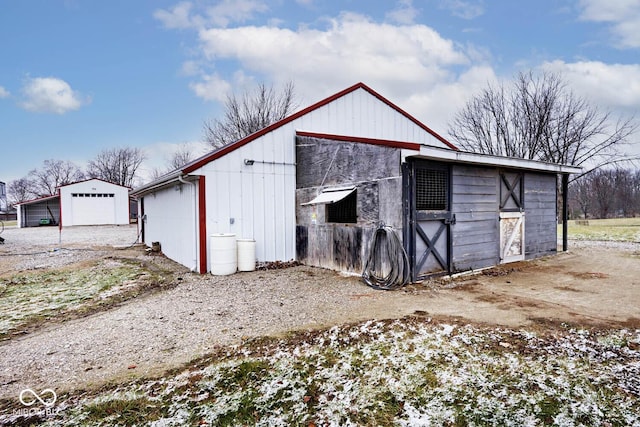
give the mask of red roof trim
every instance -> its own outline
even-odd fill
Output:
[[[418,151],[420,150],[420,144],[416,143],[403,142],[397,141],[368,138],[353,136],[338,135],[318,133],[302,131],[298,131],[295,135],[299,136],[347,142],[355,142],[369,144],[386,146],[394,148],[407,149]]]
[[[419,127],[429,133],[441,142],[450,148],[454,150],[459,151],[457,147],[448,141],[443,137],[434,131],[414,117],[378,93],[367,87],[366,85],[362,84],[364,88],[370,92],[374,96],[384,103],[398,112],[403,115]]]
[[[185,166],[181,171],[186,174],[190,173],[214,160],[223,156],[274,130],[299,118],[338,99],[358,89],[363,89],[404,116],[422,129],[429,133],[451,149],[458,150],[454,145],[406,112],[364,84],[360,82],[310,106],[242,139],[216,150]]]

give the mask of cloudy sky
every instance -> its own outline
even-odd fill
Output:
[[[575,92],[599,106],[621,114],[640,114],[640,0],[548,0],[526,1],[500,0],[213,0],[122,0],[94,1],[72,0],[0,0],[0,182],[20,178],[47,159],[71,160],[82,166],[104,148],[135,146],[144,149],[148,156],[143,173],[162,165],[166,157],[181,144],[188,143],[201,150],[203,120],[220,116],[222,102],[230,91],[240,92],[260,81],[278,86],[293,80],[301,108],[354,84],[362,81],[447,138],[447,123],[468,98],[490,82],[511,78],[519,71],[548,69],[562,73]]]

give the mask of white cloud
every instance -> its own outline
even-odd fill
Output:
[[[196,17],[191,17],[191,10],[193,5],[190,2],[184,1],[177,4],[168,11],[161,9],[156,10],[153,15],[157,20],[161,21],[166,28],[171,29],[181,29],[196,28],[202,25],[202,21]]]
[[[141,182],[138,184],[149,182],[155,178],[155,174],[163,174],[168,172],[169,166],[168,166],[171,156],[179,150],[184,150],[185,148],[193,154],[194,159],[199,157],[211,151],[211,147],[203,141],[189,141],[176,143],[168,142],[158,142],[144,146],[142,149],[145,155],[145,160],[138,170]]]
[[[484,2],[481,0],[440,0],[439,7],[450,11],[455,16],[463,19],[470,20],[476,18],[484,13]]]
[[[598,104],[610,108],[636,110],[640,107],[640,64],[629,65],[619,64],[608,64],[596,61],[587,61],[571,63],[566,63],[560,60],[544,63],[541,68],[561,74],[577,95],[589,98]]]
[[[201,65],[196,61],[192,60],[189,60],[184,62],[181,68],[181,74],[185,76],[194,76],[198,75],[202,73]]]
[[[190,87],[197,96],[208,101],[224,101],[231,90],[231,85],[226,81],[216,74],[209,75],[203,75],[201,81],[191,83]]]
[[[4,87],[0,86],[0,99],[9,97],[10,95],[9,91],[7,91]]]
[[[206,26],[225,27],[232,23],[245,22],[254,18],[257,13],[267,12],[268,8],[264,2],[259,0],[221,0],[214,5],[209,7],[199,8],[189,1],[184,1],[177,4],[168,10],[160,9],[156,10],[153,15],[157,20],[161,21],[165,28],[175,29],[203,28]]]
[[[189,87],[199,97],[207,101],[224,102],[230,92],[235,91],[239,93],[256,81],[264,81],[277,86],[288,81],[294,82],[300,106],[304,107],[355,83],[364,82],[444,136],[449,121],[457,110],[475,93],[496,77],[488,63],[490,58],[487,52],[470,45],[464,46],[445,38],[428,26],[412,23],[417,13],[411,0],[399,0],[393,10],[385,16],[388,22],[377,22],[364,15],[346,12],[334,17],[324,17],[315,22],[292,29],[270,24],[260,26],[246,25],[225,26],[232,21],[240,21],[262,11],[258,2],[247,1],[244,8],[235,8],[235,14],[224,12],[232,3],[226,1],[217,3],[221,18],[214,22],[209,14],[200,27],[194,25],[194,6],[180,4],[171,10],[178,14],[172,25],[176,28],[184,28],[189,25],[198,30],[199,54],[184,63],[182,74],[194,77]],[[457,13],[466,5],[475,17],[484,11],[477,3],[443,0],[444,4]]]
[[[430,87],[425,87],[411,95],[403,103],[403,107],[410,113],[418,117],[428,126],[446,138],[448,124],[459,110],[463,107],[470,97],[487,87],[488,83],[495,83],[499,80],[491,67],[479,65],[471,67],[451,81],[439,82]]]
[[[63,80],[52,77],[47,77],[43,78],[28,78],[23,88],[24,98],[20,106],[29,111],[62,114],[70,111],[79,109],[81,106],[91,101],[87,98],[83,98],[82,95],[72,89],[68,83]]]
[[[410,111],[418,117],[433,117],[443,111],[442,105],[455,105],[447,99],[436,99],[431,103],[409,101],[417,94],[433,95],[440,86],[463,84],[456,77],[470,66],[471,58],[482,63],[478,50],[461,47],[424,25],[394,25],[374,22],[360,14],[346,13],[328,21],[325,28],[318,29],[303,27],[293,30],[284,28],[247,26],[232,28],[213,28],[200,31],[201,48],[205,58],[213,64],[228,60],[239,62],[238,68],[277,84],[290,80],[295,82],[301,104],[305,105],[360,81],[366,83],[400,105],[415,105],[421,109]],[[210,76],[205,81],[191,85],[198,95],[211,100],[217,99],[235,84],[222,85],[221,76]],[[435,107],[432,113],[423,109],[426,105]]]
[[[419,12],[413,5],[413,0],[400,0],[397,8],[387,13],[386,17],[390,21],[405,25],[413,24]]]
[[[640,2],[636,0],[580,0],[579,5],[581,9],[580,19],[587,21],[608,23],[612,25],[611,31],[616,39],[617,46],[621,48],[636,48],[640,47],[640,19]]]
[[[256,13],[266,12],[268,8],[264,2],[256,0],[223,0],[214,6],[207,8],[206,13],[211,23],[217,26],[225,27],[231,23],[236,22],[245,22],[253,18]]]

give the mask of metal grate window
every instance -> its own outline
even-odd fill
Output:
[[[331,223],[357,223],[357,191],[355,191],[338,202],[327,204],[326,209],[326,222]]]
[[[443,211],[448,210],[448,171],[435,169],[416,169],[416,210],[422,210]]]

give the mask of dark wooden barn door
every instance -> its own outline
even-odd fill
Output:
[[[447,165],[415,160],[403,165],[404,231],[405,248],[410,260],[413,281],[430,276],[450,273],[451,269],[451,232],[450,225],[456,220],[451,211],[451,180],[450,167]]]

